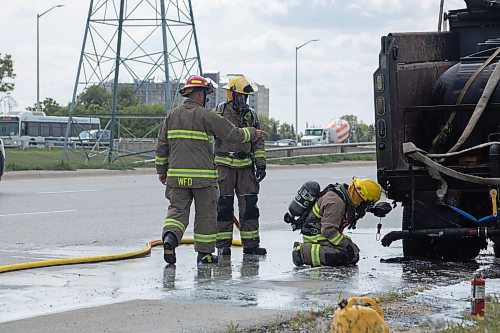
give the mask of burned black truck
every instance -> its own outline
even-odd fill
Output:
[[[500,0],[465,0],[467,8],[446,12],[444,18],[450,31],[415,33],[392,33],[382,37],[379,67],[374,74],[374,96],[377,154],[377,176],[389,199],[403,203],[402,230],[390,232],[382,240],[383,246],[389,246],[393,241],[402,239],[405,257],[419,257],[446,260],[467,260],[475,258],[492,240],[496,258],[500,256],[500,218],[498,214],[500,175],[500,30]]]

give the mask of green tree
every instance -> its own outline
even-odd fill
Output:
[[[66,107],[62,106],[56,101],[52,98],[48,97],[43,101],[41,103],[41,111],[45,112],[47,115],[62,116],[67,116],[69,113],[69,108],[67,105]],[[35,111],[37,110],[36,103],[31,107],[27,107],[26,110],[31,111]]]
[[[264,116],[259,116],[259,120],[262,131],[263,130],[267,133],[265,136],[265,140],[271,141],[275,141],[281,139],[279,132],[278,134],[278,129],[280,126],[280,122],[277,120],[273,118],[269,118]]]
[[[0,52],[0,93],[7,93],[11,92],[14,88],[14,84],[12,81],[16,75],[14,71],[13,63],[11,55],[6,54],[3,58]]]
[[[119,118],[120,128],[120,137],[131,137],[133,136],[142,138],[143,137],[154,138],[158,135],[159,126],[166,114],[165,104],[148,105],[139,104],[127,107],[120,111],[120,115],[129,116],[132,118]]]
[[[373,124],[368,125],[362,121],[358,121],[357,116],[351,115],[345,115],[340,118],[348,121],[351,127],[349,138],[349,142],[371,142],[375,141],[375,129]]]
[[[117,107],[120,111],[126,107],[128,107],[133,106],[139,104],[139,99],[135,94],[135,89],[133,85],[131,84],[120,84],[118,88],[117,103],[118,107]]]
[[[279,127],[279,128],[278,132],[281,139],[295,139],[295,134],[293,126],[287,123],[282,123]]]
[[[98,85],[93,85],[88,87],[78,96],[77,101],[77,113],[82,114],[109,114],[111,106],[112,100],[112,95],[107,89],[102,86]]]

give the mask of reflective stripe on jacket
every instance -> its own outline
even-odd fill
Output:
[[[320,234],[314,235],[303,235],[303,241],[310,243],[320,243],[324,245],[347,247],[347,237],[340,232],[342,221],[346,213],[347,206],[341,197],[333,191],[328,191],[317,200],[310,212],[306,218],[306,224],[310,227],[320,230]]]
[[[167,174],[167,185],[172,187],[203,188],[217,183],[217,172],[213,159],[213,137],[216,136],[227,142],[236,143],[246,143],[255,137],[255,129],[250,127],[239,129],[226,119],[217,114],[206,109],[198,102],[189,98],[167,115],[159,132],[155,153],[155,163],[158,174]]]
[[[264,148],[265,142],[263,137],[256,141],[241,143],[242,142],[233,143],[217,138],[215,142],[215,154],[216,156],[214,162],[218,165],[222,165],[233,168],[244,168],[252,166],[253,162],[251,158],[247,157],[242,159],[233,158],[224,156],[217,156],[217,153],[227,154],[228,153],[245,153],[249,155],[252,154],[257,166],[266,166],[265,150]],[[250,111],[247,112],[246,116],[239,113],[238,111],[234,110],[231,103],[224,103],[219,105],[216,112],[226,118],[233,124],[238,127],[252,126],[254,122],[251,118],[255,115]]]

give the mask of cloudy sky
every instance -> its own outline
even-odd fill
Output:
[[[270,89],[270,115],[284,122],[295,123],[295,47],[311,39],[320,39],[299,50],[298,70],[299,74],[299,129],[303,130],[305,123],[323,125],[330,119],[352,113],[366,123],[373,123],[373,110],[372,75],[377,67],[381,36],[392,32],[437,30],[439,0],[252,0],[192,0],[203,67],[204,71],[219,71],[223,74],[241,72]],[[21,110],[36,103],[36,15],[57,4],[64,4],[40,19],[40,88],[41,100],[50,96],[62,104],[70,102],[84,33],[89,1],[79,0],[1,0],[4,4],[0,13],[0,53],[12,55],[15,63],[16,85],[13,95]],[[466,4],[461,0],[445,0],[446,9],[461,8]]]

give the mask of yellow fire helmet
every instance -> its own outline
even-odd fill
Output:
[[[380,199],[381,195],[381,187],[378,183],[371,179],[367,178],[360,179],[354,176],[351,182],[348,187],[348,192],[353,202],[357,207],[362,201],[367,201],[376,202]]]
[[[255,90],[254,88],[248,79],[243,76],[235,76],[235,77],[231,79],[227,85],[222,88],[227,89],[226,93],[227,101],[231,101],[233,98],[233,92],[245,95],[251,95],[253,94]]]
[[[380,308],[374,299],[367,297],[352,297],[347,302],[344,300],[339,304],[339,308],[334,312],[334,316],[331,327],[331,333],[389,333],[389,328],[387,324],[384,320],[384,316]],[[366,304],[372,306],[370,307],[356,304]]]

